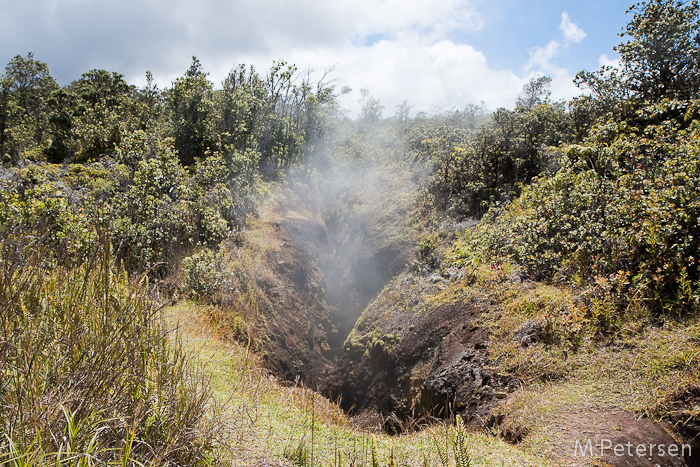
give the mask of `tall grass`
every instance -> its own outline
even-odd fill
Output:
[[[125,465],[193,465],[206,460],[214,441],[214,422],[207,415],[211,392],[176,340],[170,338],[159,313],[148,300],[145,279],[135,283],[112,265],[107,236],[79,266],[61,266],[39,237],[0,233],[0,465],[91,465],[97,463],[117,463]]]

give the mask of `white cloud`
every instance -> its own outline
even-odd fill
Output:
[[[338,64],[338,73],[349,77],[347,82],[356,92],[344,97],[341,104],[356,112],[359,89],[366,88],[386,106],[386,115],[391,115],[396,106],[407,99],[415,110],[429,112],[441,109],[462,108],[471,103],[486,102],[489,107],[510,106],[513,98],[522,86],[522,80],[512,72],[491,70],[482,54],[470,46],[443,40],[432,44],[418,42],[406,43],[395,41],[382,41],[369,48],[348,50],[346,55]]]
[[[560,51],[562,47],[561,43],[555,40],[551,40],[545,47],[535,47],[529,50],[530,58],[526,65],[526,69],[539,69],[546,71],[556,67],[552,62],[552,61]]]
[[[561,14],[562,20],[560,25],[560,29],[563,33],[565,42],[569,43],[570,42],[579,43],[583,41],[587,34],[575,24],[571,20],[567,12],[566,11]]]
[[[439,2],[428,0],[358,0],[354,2],[347,1],[323,2],[329,5],[333,5],[332,10],[334,17],[358,35],[368,35],[380,33],[391,38],[401,37],[408,31],[416,32],[427,35],[439,35],[458,30],[467,30],[474,31],[483,29],[483,19],[478,11],[472,6],[473,0],[443,0]]]
[[[395,108],[405,100],[412,106],[413,112],[422,111],[428,112],[458,108],[484,101],[489,108],[512,105],[513,98],[520,90],[524,81],[513,72],[492,70],[489,66],[484,55],[470,46],[447,40],[432,42],[415,34],[397,39],[384,39],[368,46],[360,46],[350,43],[340,47],[330,46],[311,49],[289,47],[282,52],[284,57],[301,68],[312,67],[319,72],[334,66],[333,76],[339,77],[340,84],[350,86],[354,91],[339,98],[340,104],[354,115],[359,109],[359,89],[369,89],[372,96],[379,99],[384,107],[386,116],[393,115]],[[245,63],[260,62],[268,65],[274,56],[243,56]],[[221,77],[228,71],[221,69]],[[212,72],[212,79],[219,73]]]
[[[488,2],[482,0],[300,0],[293,2],[281,0],[124,0],[116,3],[93,0],[35,0],[8,4],[2,18],[12,18],[6,41],[0,41],[0,54],[8,58],[32,50],[38,59],[47,61],[54,75],[65,85],[90,69],[100,68],[122,72],[130,83],[144,84],[146,70],[151,70],[158,84],[164,88],[186,71],[194,54],[198,57],[214,83],[218,85],[236,63],[252,64],[262,73],[276,60],[283,59],[303,69],[311,66],[318,71],[335,65],[334,75],[356,91],[340,101],[349,108],[356,108],[360,88],[366,88],[385,105],[387,115],[393,114],[394,107],[406,99],[415,111],[454,108],[484,101],[488,107],[511,106],[514,98],[532,72],[543,72],[555,78],[564,74],[554,63],[568,43],[580,42],[586,34],[563,12],[561,26],[563,40],[550,42],[546,47],[531,50],[530,60],[521,75],[512,70],[494,70],[480,51],[456,39],[485,30]]]
[[[606,54],[602,54],[599,58],[598,60],[599,64],[601,67],[606,66],[610,66],[615,68],[619,68],[620,64],[620,58],[609,58]]]
[[[586,36],[585,32],[572,22],[567,12],[562,12],[562,21],[559,28],[563,36],[563,40],[552,40],[544,47],[536,47],[529,50],[530,58],[525,69],[541,68],[544,72],[557,67],[551,62],[556,56],[568,50],[570,43],[580,43]]]
[[[562,35],[561,40],[551,40],[545,47],[535,47],[529,50],[530,57],[525,66],[525,70],[528,75],[528,79],[536,75],[546,75],[553,79],[550,87],[553,99],[566,99],[579,93],[577,88],[573,82],[574,74],[567,69],[558,65],[556,59],[563,54],[567,53],[572,43],[581,43],[586,36],[585,32],[572,22],[567,12],[561,14],[562,21],[559,28]]]
[[[263,40],[256,39],[256,43],[265,42],[265,48],[234,48],[223,53],[206,47],[204,54],[196,53],[216,84],[221,82],[235,62],[255,65],[262,72],[276,59],[283,59],[303,69],[312,67],[319,72],[334,66],[333,74],[355,91],[339,98],[341,105],[355,113],[358,108],[359,90],[365,88],[385,106],[385,115],[392,115],[396,106],[406,99],[416,112],[463,107],[483,100],[490,107],[509,106],[524,83],[513,72],[491,70],[482,54],[470,46],[445,39],[452,31],[480,31],[485,22],[470,0],[448,0],[437,3],[427,0],[358,0],[354,2],[303,1],[294,4],[294,10],[278,11],[265,17],[262,10],[269,10],[273,0],[247,7],[256,10],[247,12],[242,16],[254,19],[257,23],[248,27],[252,30],[263,29],[268,32]],[[189,62],[182,61],[176,72],[158,81],[165,86],[184,71]],[[196,17],[202,10],[192,13],[184,2],[179,17]],[[188,32],[187,36],[197,43],[200,33],[206,35],[204,30]],[[368,45],[367,36],[374,39]],[[238,25],[230,25],[234,31]]]

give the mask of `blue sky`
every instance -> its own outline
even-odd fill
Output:
[[[60,84],[66,84],[90,69],[100,68],[122,73],[131,84],[144,84],[146,70],[151,70],[160,86],[166,87],[186,70],[194,54],[199,58],[214,84],[219,84],[236,63],[254,64],[262,72],[276,59],[321,72],[331,67],[339,85],[349,85],[354,91],[340,98],[341,105],[355,113],[361,89],[365,88],[385,106],[385,115],[392,115],[396,106],[405,100],[417,111],[430,112],[458,108],[483,101],[488,108],[510,107],[525,82],[536,74],[552,76],[552,97],[566,99],[580,92],[571,83],[579,69],[597,69],[601,63],[616,59],[612,47],[621,41],[617,34],[630,18],[624,14],[631,2],[616,0],[360,0],[197,0],[29,0],[19,1],[1,0],[3,14],[0,18],[0,59],[6,64],[13,56],[33,51],[36,58],[47,63]]]
[[[601,54],[614,55],[611,49],[622,40],[618,35],[630,17],[624,13],[631,3],[627,0],[560,0],[556,1],[534,0],[500,0],[495,5],[489,15],[483,31],[473,34],[466,34],[459,39],[472,44],[486,55],[494,67],[516,69],[525,65],[528,59],[527,49],[544,46],[551,40],[557,38],[562,12],[567,12],[573,22],[586,33],[586,37],[568,53],[560,56],[558,61],[561,65],[571,69],[596,67]]]

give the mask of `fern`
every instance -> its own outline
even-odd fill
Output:
[[[449,457],[447,448],[448,442],[449,432],[445,430],[445,443],[444,447],[442,441],[436,436],[434,436],[434,441],[441,464],[442,467],[449,467]]]
[[[372,435],[371,447],[372,463],[372,467],[379,467],[378,452],[376,441],[376,436]]]
[[[471,459],[466,447],[466,432],[461,415],[456,415],[456,428],[453,428],[454,432],[452,444],[456,467],[471,467]]]

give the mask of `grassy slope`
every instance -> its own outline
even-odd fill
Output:
[[[699,406],[685,405],[674,398],[694,387],[697,378],[700,336],[700,323],[697,317],[677,320],[670,316],[662,326],[650,325],[648,321],[627,316],[617,334],[602,337],[594,331],[590,317],[578,302],[577,290],[534,282],[511,282],[508,264],[478,271],[474,287],[485,291],[498,306],[484,319],[491,330],[491,351],[494,359],[502,365],[500,370],[516,376],[522,385],[495,411],[501,415],[500,432],[505,435],[521,434],[524,440],[518,445],[524,450],[548,456],[567,456],[578,433],[567,433],[567,418],[624,410],[656,420],[678,421],[674,410],[682,409],[685,418],[698,413]],[[521,346],[514,337],[522,325],[535,321],[545,323],[545,340],[526,347]]]
[[[221,405],[219,416],[225,418],[226,433],[222,434],[222,440],[228,446],[219,453],[224,464],[238,466],[265,465],[289,465],[306,455],[308,465],[321,466],[372,465],[372,444],[375,439],[379,465],[390,465],[391,452],[397,465],[424,465],[423,455],[427,456],[429,465],[441,465],[435,442],[443,443],[449,431],[439,426],[397,437],[371,433],[366,429],[356,428],[338,407],[307,388],[282,385],[261,368],[257,357],[241,345],[227,343],[213,332],[207,323],[208,308],[190,303],[181,303],[166,310],[167,318],[173,327],[178,325],[185,348],[192,352],[196,362],[202,363],[214,389],[216,403]],[[495,466],[540,466],[555,465],[545,459],[526,452],[489,434],[475,433],[466,436],[466,446],[472,458],[472,465]]]

